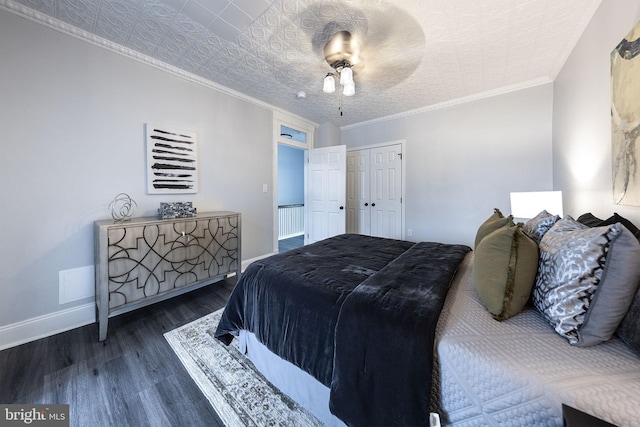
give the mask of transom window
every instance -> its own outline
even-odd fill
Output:
[[[284,125],[280,125],[280,138],[285,139],[292,140],[300,143],[307,144],[307,133]]]

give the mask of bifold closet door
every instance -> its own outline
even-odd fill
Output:
[[[364,150],[350,151],[347,154],[347,232],[367,235],[371,235],[369,202],[370,196],[370,172],[369,149]]]
[[[402,235],[401,197],[402,193],[402,165],[401,144],[370,149],[370,153],[370,228],[372,236],[400,239]]]
[[[398,239],[402,238],[402,159],[401,144],[394,144],[375,148],[349,151],[347,155],[347,232]]]

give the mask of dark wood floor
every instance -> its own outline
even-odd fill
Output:
[[[70,404],[71,426],[222,426],[221,422],[164,338],[164,333],[212,312],[224,306],[235,284],[235,279],[228,279],[168,300],[128,313],[110,319],[107,341],[99,342],[97,323],[1,351],[0,356],[0,403],[50,404],[61,403]]]

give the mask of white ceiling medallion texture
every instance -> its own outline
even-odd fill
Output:
[[[224,87],[255,100],[298,115],[316,123],[330,122],[338,126],[348,126],[435,108],[552,81],[557,74],[602,0],[599,0],[214,0],[0,0],[0,7],[119,52],[192,75],[193,80]],[[337,31],[348,31],[361,42],[362,69],[354,69],[357,93],[343,99],[344,115],[340,116],[335,97],[323,93],[323,78],[329,70],[322,51],[325,44]],[[303,90],[307,97],[295,96]]]

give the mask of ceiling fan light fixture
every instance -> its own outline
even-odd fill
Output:
[[[346,85],[350,85],[354,84],[353,76],[353,72],[350,65],[346,64],[347,65],[344,65],[340,71],[340,84],[344,86]]]
[[[334,77],[332,73],[328,73],[324,79],[323,90],[323,92],[327,93],[331,93],[335,92],[335,81]]]
[[[342,100],[343,96],[348,97],[355,95],[354,71],[352,67],[356,67],[356,71],[362,69],[363,64],[359,61],[360,45],[357,39],[352,37],[350,32],[346,31],[337,31],[327,42],[324,47],[324,58],[327,63],[334,71],[327,74],[324,79],[323,92],[328,93],[333,93],[336,89],[336,80],[342,87],[339,109],[341,117],[343,115],[342,104]]]
[[[348,83],[343,86],[343,95],[346,96],[353,96],[355,93],[355,84],[352,80],[351,83]]]

